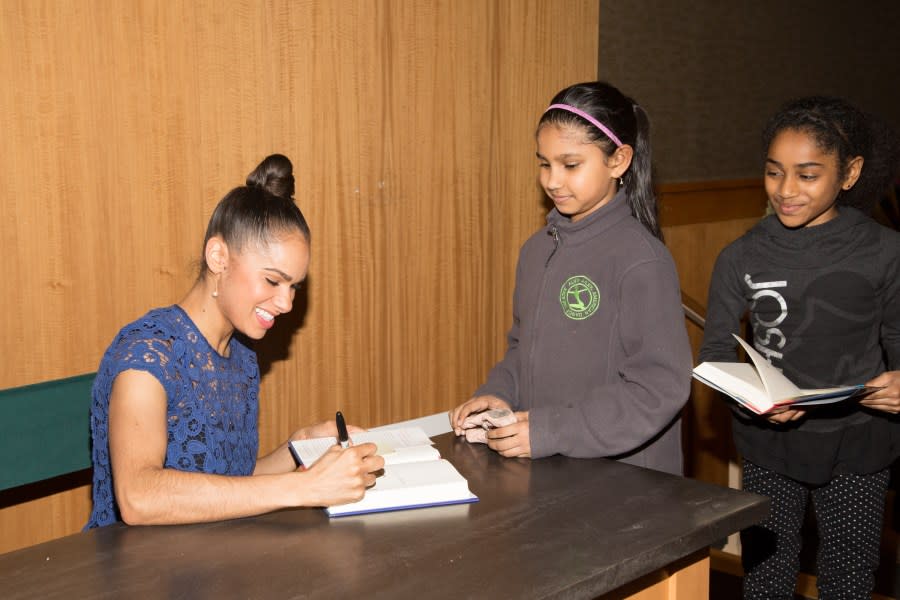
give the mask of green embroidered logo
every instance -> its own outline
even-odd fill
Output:
[[[593,315],[599,307],[600,293],[596,284],[586,276],[576,275],[567,279],[561,287],[559,299],[564,315],[574,320],[584,320]]]

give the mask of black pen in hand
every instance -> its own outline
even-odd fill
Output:
[[[347,448],[350,444],[349,436],[346,424],[343,416],[341,412],[337,410],[336,415],[336,423],[338,434],[338,440],[342,448]]]

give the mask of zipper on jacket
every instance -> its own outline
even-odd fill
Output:
[[[541,283],[538,297],[543,299],[550,273],[546,271],[552,258],[560,247],[561,241],[558,229],[556,225],[551,225],[547,233],[553,238],[554,246],[552,251],[547,258],[545,264],[545,271],[541,276]],[[529,386],[522,386],[526,389],[532,390],[532,396],[535,388],[534,377],[535,350],[540,332],[538,325],[533,325],[534,329],[532,336],[532,343],[527,358],[527,367],[530,379]],[[541,310],[545,303],[539,301],[534,315],[536,324],[541,323]],[[527,399],[526,406],[531,406],[532,397],[530,395]],[[525,392],[523,391],[520,397],[520,403],[524,396]]]
[[[554,241],[554,246],[553,250],[548,257],[545,263],[545,267],[548,266],[550,261],[559,247],[560,243],[560,239],[557,227],[554,224],[548,231],[548,235],[552,236]]]

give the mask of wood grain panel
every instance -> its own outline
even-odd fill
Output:
[[[710,561],[708,549],[702,549],[663,568],[648,574],[623,586],[612,592],[600,596],[595,600],[694,600],[709,597],[710,577],[709,577]]]
[[[722,249],[754,225],[765,214],[766,198],[761,179],[668,184],[659,187],[660,212],[666,243],[676,263],[683,293],[705,309],[709,284],[716,257]],[[736,458],[731,432],[730,412],[714,391],[698,382],[692,382],[691,398],[685,411],[684,428],[686,474],[701,480],[728,486],[728,462]],[[695,365],[703,335],[702,328],[686,320]]]
[[[761,179],[749,180],[717,181],[686,184],[669,184],[661,186],[659,191],[660,217],[666,243],[676,260],[682,289],[688,295],[705,306],[708,286],[715,260],[722,248],[745,232],[765,214],[767,202]]]
[[[258,348],[263,369],[261,447],[270,450],[301,424],[326,418],[340,407],[354,423],[366,426],[445,410],[469,395],[504,350],[517,250],[524,239],[541,224],[545,210],[535,179],[533,128],[548,99],[565,84],[596,78],[598,3],[591,0],[456,0],[450,1],[290,0],[140,0],[112,4],[98,0],[0,0],[0,129],[2,136],[0,227],[2,293],[0,386],[8,387],[93,371],[117,329],[152,307],[178,302],[195,276],[204,226],[215,203],[268,153],[281,151],[295,162],[298,202],[312,226],[312,272],[292,314],[285,316]],[[90,510],[85,488],[0,510],[0,552],[78,530]]]

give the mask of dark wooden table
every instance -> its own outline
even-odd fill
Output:
[[[447,434],[434,438],[441,451],[467,479],[479,503],[331,519],[318,509],[288,510],[259,517],[190,526],[131,527],[115,525],[0,555],[0,595],[5,598],[176,598],[221,600],[231,598],[594,598],[692,556],[703,558],[707,547],[734,532],[764,519],[769,501],[758,496],[601,459],[586,460],[555,457],[533,461],[503,459],[482,445],[470,445]],[[707,560],[698,572],[706,573]]]

